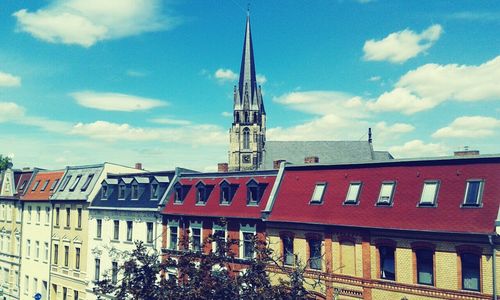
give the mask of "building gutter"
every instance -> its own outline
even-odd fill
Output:
[[[496,278],[496,247],[495,243],[493,239],[494,238],[493,235],[489,235],[488,238],[490,244],[492,248],[492,289],[493,287],[492,294],[492,299],[496,300],[497,298],[497,291],[496,287],[497,283]]]

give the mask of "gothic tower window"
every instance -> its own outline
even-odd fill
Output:
[[[248,128],[244,128],[243,131],[243,148],[245,149],[249,149],[250,139],[250,130]]]

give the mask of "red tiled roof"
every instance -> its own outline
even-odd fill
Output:
[[[64,171],[39,171],[35,176],[31,182],[29,187],[27,188],[26,192],[21,198],[21,200],[28,201],[46,201],[50,199],[51,194],[57,190],[55,189],[51,191],[51,188],[55,180],[60,180],[64,173]],[[41,191],[45,184],[48,179],[49,181],[44,191]],[[36,189],[37,190],[33,190],[34,185],[39,181],[40,181]]]
[[[170,193],[168,202],[162,210],[162,214],[169,214],[199,216],[224,217],[247,218],[261,218],[261,212],[265,207],[276,178],[276,174],[256,175],[250,176],[244,175],[234,176],[224,173],[224,175],[218,175],[214,177],[196,177],[182,178],[178,181],[183,185],[189,185],[191,186],[182,204],[174,203],[175,192]],[[267,184],[260,201],[259,205],[251,206],[247,205],[247,189],[246,185],[252,178],[260,184]],[[230,205],[220,205],[220,183],[224,180],[231,184],[239,185],[233,197]],[[196,205],[196,185],[201,181],[206,185],[213,185],[214,187],[209,196],[205,205]]]
[[[311,167],[287,167],[268,221],[274,221],[327,224],[345,226],[398,229],[405,230],[474,233],[490,233],[494,231],[494,224],[500,204],[500,159],[479,162],[473,160],[450,162],[423,162],[400,164],[396,163],[349,166]],[[467,179],[484,179],[482,206],[478,208],[462,208]],[[436,207],[418,207],[425,180],[440,180]],[[392,207],[376,206],[382,181],[396,181]],[[358,205],[343,205],[350,183],[361,180],[362,184]],[[317,182],[327,182],[327,187],[321,205],[309,205],[315,186]]]

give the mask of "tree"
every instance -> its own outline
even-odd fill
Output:
[[[120,267],[121,279],[114,285],[108,273],[102,281],[98,282],[95,291],[98,295],[110,295],[119,299],[146,299],[150,300],[163,299],[305,299],[310,295],[304,286],[306,283],[304,277],[305,267],[283,268],[284,277],[278,283],[273,285],[266,268],[270,265],[282,266],[277,260],[273,258],[273,252],[267,242],[254,237],[253,249],[255,253],[254,258],[244,261],[236,257],[231,250],[232,246],[240,241],[210,236],[203,244],[202,250],[209,244],[216,243],[216,251],[205,252],[183,251],[168,251],[166,259],[160,260],[159,255],[155,250],[148,248],[141,242],[136,242],[136,248]],[[190,243],[186,234],[179,244],[182,249],[189,249]],[[245,264],[244,271],[240,272],[233,268],[233,264]]]
[[[12,161],[10,157],[6,156],[4,156],[0,154],[0,171],[3,171],[11,167],[12,167]]]

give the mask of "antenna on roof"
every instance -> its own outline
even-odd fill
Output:
[[[371,128],[368,128],[368,141],[371,145],[372,141],[372,132]]]
[[[248,2],[247,5],[247,16],[251,15],[250,14],[250,2]]]

